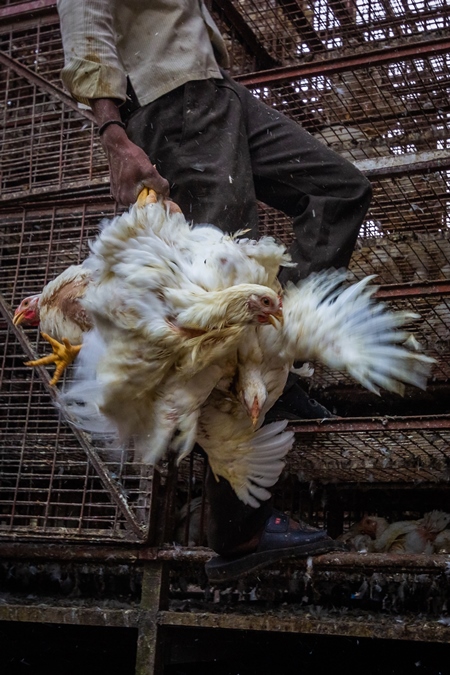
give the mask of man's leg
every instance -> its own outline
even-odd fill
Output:
[[[342,544],[331,539],[324,530],[314,528],[305,523],[292,520],[285,514],[274,509],[270,502],[264,502],[257,509],[244,505],[236,495],[227,481],[222,478],[216,479],[209,468],[206,483],[206,492],[209,504],[209,512],[208,543],[219,555],[206,563],[205,569],[211,582],[229,582],[251,572],[255,572],[274,562],[292,557],[305,557],[337,550],[346,550]]]
[[[294,280],[308,276],[312,272],[332,267],[339,268],[348,266],[362,222],[369,206],[372,193],[370,182],[354,166],[304,130],[299,125],[257,99],[245,88],[230,79],[229,84],[235,88],[241,100],[252,166],[256,198],[292,217],[295,240],[290,253],[298,266],[297,270],[285,269],[281,276],[282,281],[288,277]]]

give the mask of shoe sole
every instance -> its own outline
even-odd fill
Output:
[[[236,580],[248,574],[262,569],[277,561],[284,560],[290,558],[302,558],[326,553],[336,551],[344,552],[349,550],[346,546],[334,541],[318,541],[320,542],[310,543],[295,547],[257,552],[238,558],[230,560],[225,559],[220,556],[213,558],[205,564],[205,570],[210,583],[222,583]]]

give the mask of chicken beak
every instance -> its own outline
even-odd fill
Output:
[[[268,316],[268,320],[270,324],[276,328],[278,328],[280,324],[282,327],[284,324],[284,319],[282,309],[279,309],[277,312]]]
[[[12,320],[14,326],[16,326],[20,325],[23,321],[25,317],[25,312],[23,311],[16,311]]]

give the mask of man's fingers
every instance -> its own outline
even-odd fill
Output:
[[[170,192],[169,184],[167,180],[158,174],[155,169],[156,176],[150,181],[144,183],[149,187],[153,188],[156,192],[164,197],[168,197]],[[151,181],[151,186],[150,184]]]

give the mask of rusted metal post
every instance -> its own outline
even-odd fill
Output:
[[[141,609],[138,632],[137,650],[135,675],[160,675],[163,667],[161,629],[158,624],[159,611],[167,609],[168,593],[168,562],[150,562],[145,565],[143,572],[141,599]]]

